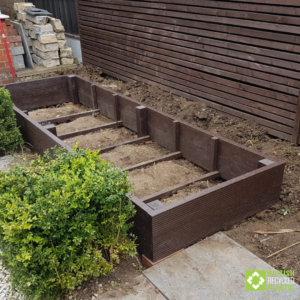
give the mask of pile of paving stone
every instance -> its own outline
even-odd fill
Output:
[[[17,16],[18,22],[22,25],[32,57],[33,62],[44,67],[52,67],[60,65],[64,65],[73,64],[74,60],[72,49],[66,46],[65,29],[60,20],[47,15],[32,15],[30,10],[36,7],[31,3],[15,3],[14,8],[17,12]]]

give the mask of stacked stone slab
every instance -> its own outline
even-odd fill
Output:
[[[65,30],[60,20],[46,16],[34,16],[27,14],[24,10],[27,8],[34,8],[33,3],[16,3],[15,8],[17,11],[18,21],[22,24],[32,56],[32,60],[37,64],[46,67],[52,67],[60,65],[73,64],[74,60],[73,56],[72,49],[67,47],[66,44]]]

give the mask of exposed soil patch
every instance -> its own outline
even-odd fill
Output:
[[[62,134],[81,130],[98,126],[109,123],[113,123],[111,122],[113,121],[100,114],[96,114],[95,116],[87,116],[81,117],[70,122],[60,124],[56,126],[57,132],[58,134]]]
[[[133,192],[135,196],[141,198],[148,195],[155,193],[167,188],[170,188],[176,185],[197,177],[203,175],[205,171],[186,160],[182,159],[178,159],[180,160],[167,161],[156,164],[147,168],[134,170],[129,173],[129,181],[136,186]]]
[[[109,129],[105,129],[95,132],[84,135],[77,136],[69,139],[64,140],[68,145],[72,147],[79,143],[79,148],[85,149],[88,148],[96,151],[104,147],[124,142],[124,141],[131,140],[137,138],[136,133],[133,132],[127,129],[122,127],[123,128]]]
[[[122,295],[135,294],[135,288],[139,283],[136,276],[139,276],[143,270],[141,263],[141,259],[139,255],[135,258],[126,258],[121,259],[121,261],[110,274],[104,277],[95,278],[89,281],[85,282],[80,286],[76,290],[65,297],[65,300],[70,299],[76,299],[89,300],[94,299],[106,292],[109,291],[113,299],[117,295]],[[68,298],[71,296],[73,298]]]
[[[258,216],[233,227],[230,231],[224,232],[230,237],[258,256],[263,258],[273,267],[279,270],[295,270],[296,281],[300,284],[300,244],[289,249],[279,254],[268,259],[266,259],[267,256],[287,246],[300,241],[300,233],[270,234],[265,234],[263,235],[254,233],[253,231],[263,230],[264,231],[275,231],[281,229],[300,229],[300,213],[293,214],[289,214],[280,217],[275,208],[271,208],[271,209],[257,215]]]
[[[118,147],[111,151],[106,153],[102,154],[102,158],[106,160],[111,162],[115,167],[123,168],[153,159],[158,158],[165,155],[169,153],[169,151],[159,146],[158,144],[150,142],[151,143],[147,143],[139,145],[125,145]]]
[[[29,112],[29,116],[35,120],[37,121],[41,121],[58,117],[82,112],[86,111],[91,110],[91,109],[80,104],[66,103],[62,104],[60,104],[53,107],[44,108],[35,110]]]
[[[214,181],[205,181],[197,182],[181,190],[169,197],[161,200],[162,203],[169,204],[174,203],[189,196],[195,195],[195,194],[200,192],[206,189],[216,185],[222,182],[221,180],[216,180]]]

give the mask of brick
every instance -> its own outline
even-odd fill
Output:
[[[12,75],[8,76],[12,78],[0,79],[0,84],[4,84],[2,85],[7,84],[14,83],[14,78],[13,80]]]
[[[1,66],[1,73],[6,73],[10,72],[10,67],[4,67],[2,68]]]
[[[22,42],[16,42],[14,43],[10,43],[11,48],[14,47],[16,47],[23,46]]]
[[[46,44],[41,44],[39,41],[35,40],[33,42],[32,40],[32,45],[36,47],[39,50],[43,52],[53,51],[57,51],[59,49],[58,47],[58,43]]]
[[[25,52],[23,46],[18,46],[20,47],[11,47],[11,52],[12,56],[18,55],[22,55],[26,53]]]
[[[11,73],[9,72],[5,72],[7,73],[0,73],[0,80],[3,79],[9,78],[11,75]]]
[[[17,30],[16,30],[12,28],[13,29],[9,29],[8,28],[7,33],[9,36],[13,36],[18,35],[18,34]]]
[[[61,64],[64,65],[69,65],[74,63],[74,58],[61,58]]]
[[[1,55],[2,53],[0,55],[0,62],[8,61],[7,55]]]
[[[53,28],[51,24],[49,23],[45,25],[34,25],[34,30],[36,34],[49,34],[53,33]]]
[[[10,43],[21,42],[22,40],[20,36],[16,35],[14,36],[9,36],[8,39]]]
[[[60,49],[60,57],[63,58],[73,58],[73,55],[72,50],[69,46],[68,48],[62,49]]]
[[[32,56],[33,61],[39,65],[41,65],[45,67],[52,67],[60,65],[59,59],[44,60],[41,58],[34,54]]]
[[[26,16],[26,20],[36,24],[39,25],[46,25],[48,21],[48,17],[46,16],[32,16],[28,14]]]
[[[64,32],[65,30],[65,29],[60,20],[58,19],[53,18],[49,18],[49,22],[52,26],[54,31],[57,32]]]
[[[35,47],[33,47],[33,52],[38,56],[43,59],[47,60],[48,59],[59,59],[59,55],[58,51],[55,51],[43,52],[39,50]]]
[[[45,44],[49,44],[58,42],[57,41],[57,39],[55,34],[49,34],[45,35],[37,35],[37,39],[40,43]]]

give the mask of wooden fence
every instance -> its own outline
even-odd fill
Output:
[[[300,74],[300,2],[296,0],[233,0],[229,1],[191,0],[184,1],[174,0],[166,0],[162,3],[154,0],[141,1],[99,0],[86,1],[78,0],[78,15],[84,62],[101,67],[105,73],[127,80],[131,79],[138,80],[151,84],[159,84],[176,94],[195,101],[203,101],[209,106],[230,115],[245,118],[256,122],[267,128],[269,134],[295,142],[299,142],[300,107],[299,102]]]

